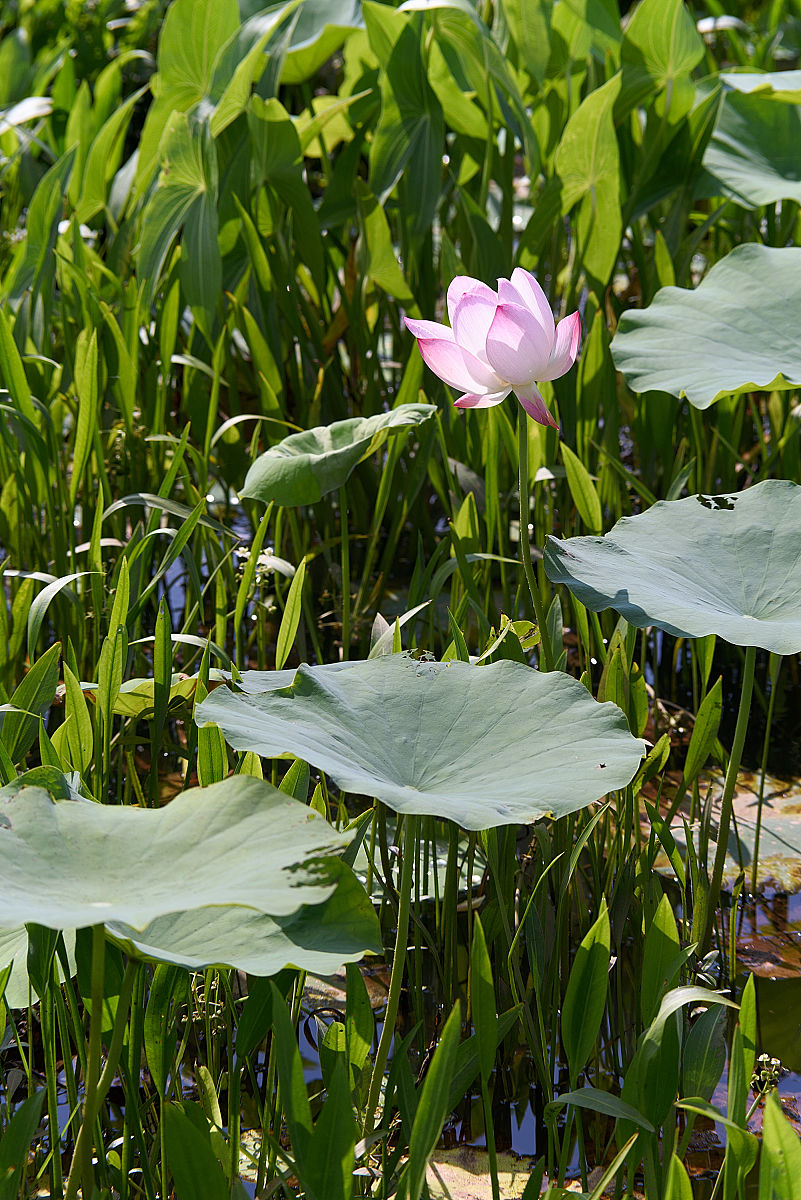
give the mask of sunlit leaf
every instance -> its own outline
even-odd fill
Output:
[[[55,801],[39,787],[0,790],[0,907],[7,926],[34,922],[51,928],[80,927],[117,920],[141,929],[163,914],[213,905],[244,906],[279,917],[294,913],[305,904],[320,904],[332,894],[337,880],[319,856],[343,850],[350,838],[336,833],[321,817],[262,781],[239,775],[212,787],[184,792],[163,809],[142,809],[77,801]]]
[[[0,970],[13,961],[13,968],[4,993],[4,999],[10,1008],[24,1008],[28,1006],[30,998],[29,978],[27,968],[28,934],[24,925],[7,928],[0,928]],[[64,941],[72,974],[75,970],[74,955],[74,930],[64,930]],[[64,977],[59,963],[58,967],[59,977]]]
[[[801,104],[801,70],[782,71],[773,72],[735,71],[721,72],[719,78],[722,84],[728,89],[748,94],[757,93],[792,104]]]
[[[330,871],[336,889],[324,903],[305,905],[287,916],[273,916],[238,906],[200,907],[159,917],[139,933],[123,922],[107,922],[107,931],[125,948],[131,948],[144,956],[200,970],[213,965],[231,965],[252,975],[269,976],[289,965],[323,976],[337,972],[345,961],[359,961],[366,951],[381,953],[379,927],[370,901],[351,869],[334,859]]]
[[[750,243],[739,246],[713,266],[696,290],[667,287],[660,290],[649,308],[624,312],[611,347],[615,364],[636,393],[657,389],[687,400],[703,410],[722,396],[760,389],[781,390],[801,384],[801,344],[797,336],[796,313],[801,305],[801,247],[775,248]]]
[[[603,286],[617,258],[621,231],[621,208],[619,196],[620,165],[618,143],[613,120],[613,110],[620,91],[620,76],[616,75],[605,84],[588,95],[570,119],[563,133],[556,155],[555,164],[562,186],[562,210],[565,215],[581,200],[582,205],[579,211],[579,235],[584,266],[591,278]]]
[[[762,647],[783,655],[801,650],[801,487],[787,480],[767,480],[740,493],[710,497],[695,496],[673,501],[661,501],[636,517],[622,518],[606,536],[547,540],[545,555],[546,574],[553,582],[566,584],[585,606],[597,612],[611,606],[638,628],[654,625],[678,636],[699,637],[714,633],[737,645]]]
[[[310,78],[343,44],[354,31],[363,27],[360,0],[303,0],[288,47],[281,72],[281,83],[286,84],[301,83]],[[244,4],[240,4],[240,9],[247,10],[252,6],[261,7],[262,0],[249,0]]]
[[[221,291],[222,267],[217,237],[218,229],[217,201],[218,183],[217,151],[207,121],[191,120],[181,113],[175,113],[169,120],[162,143],[161,161],[162,167],[157,188],[143,215],[143,233],[139,251],[139,272],[148,282],[146,303],[152,299],[169,250],[177,234],[183,230],[181,266],[181,277],[188,303],[213,310]]]
[[[409,20],[396,11],[371,3],[364,6],[367,29],[372,49],[384,64],[386,73],[382,97],[381,117],[375,133],[370,156],[370,189],[383,204],[402,176],[414,180],[413,228],[418,233],[431,226],[442,189],[442,157],[445,145],[444,121],[440,104],[428,81],[418,38]]]
[[[561,673],[542,674],[524,665],[506,660],[478,668],[460,661],[436,664],[393,654],[362,662],[338,673],[302,666],[290,687],[257,695],[216,688],[195,711],[197,722],[216,721],[232,746],[272,757],[290,752],[324,771],[345,791],[377,797],[398,811],[449,818],[467,828],[480,829],[503,824],[528,822],[548,813],[559,815],[579,809],[632,780],[644,751],[643,742],[630,736],[625,718],[616,705],[599,705],[579,682]]]
[[[381,445],[390,434],[400,432],[428,419],[437,411],[433,405],[407,404],[368,418],[353,418],[290,435],[256,460],[248,472],[241,495],[267,503],[272,500],[284,506],[314,503],[344,484],[357,464]]]
[[[682,0],[641,0],[626,30],[621,50],[622,86],[616,114],[619,119],[633,107],[655,91],[664,93],[657,101],[664,106],[665,118],[674,121],[687,112],[693,101],[695,89],[689,74],[704,56],[704,44],[693,19]]]

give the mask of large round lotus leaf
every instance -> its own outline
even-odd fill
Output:
[[[81,927],[118,920],[139,929],[166,913],[214,905],[240,905],[281,916],[296,912],[302,905],[323,903],[333,892],[336,882],[331,865],[318,856],[340,852],[351,839],[335,832],[321,816],[260,780],[238,776],[208,788],[186,791],[162,809],[148,810],[78,801],[55,801],[39,787],[0,791],[0,911],[7,926],[33,922],[53,928]]]
[[[753,208],[785,199],[801,202],[801,107],[776,100],[768,91],[731,91],[725,94],[716,125],[703,158],[704,171],[695,190],[697,196],[725,195],[746,208]]]
[[[671,287],[660,289],[649,307],[624,313],[611,347],[615,364],[635,392],[659,390],[687,400],[702,410],[724,395],[759,389],[787,389],[801,384],[801,340],[798,336],[798,313],[801,309],[801,248],[775,248],[745,243],[715,264],[695,291]]]
[[[271,916],[242,907],[202,908],[162,916],[149,924],[141,933],[118,921],[106,924],[107,931],[126,951],[199,970],[209,966],[230,966],[253,975],[270,976],[289,965],[324,976],[338,972],[344,962],[361,960],[365,952],[381,953],[380,927],[372,905],[363,887],[348,866],[334,859],[332,866],[337,883],[334,893],[322,904],[305,906],[286,916]]]
[[[438,664],[396,655],[365,661],[337,674],[302,665],[291,687],[254,696],[218,687],[196,708],[197,721],[218,723],[232,746],[272,756],[290,752],[324,771],[345,791],[376,797],[398,811],[450,819],[471,830],[571,813],[632,780],[644,751],[644,742],[631,736],[623,713],[613,704],[598,704],[578,681],[562,673],[545,674],[509,660],[478,667],[459,661]]]
[[[311,504],[344,484],[358,463],[380,446],[387,437],[429,419],[437,411],[434,406],[419,404],[406,404],[368,418],[353,418],[290,435],[259,457],[248,470],[241,496],[267,502],[273,501],[283,506]]]
[[[676,635],[694,637],[716,634],[737,645],[761,647],[783,655],[801,650],[801,487],[784,480],[769,480],[736,494],[662,501],[637,516],[621,519],[604,537],[549,538],[545,550],[545,570],[551,582],[566,584],[588,608],[597,611],[611,606],[638,628],[654,625]]]

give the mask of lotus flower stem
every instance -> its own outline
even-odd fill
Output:
[[[394,1035],[404,972],[407,946],[414,864],[420,820],[418,816],[407,814],[404,819],[403,852],[399,890],[399,901],[395,948],[393,956],[390,984],[383,1025],[374,1063],[364,1117],[363,1136],[367,1137],[373,1132],[381,1085],[391,1043]]]
[[[760,777],[751,879],[751,892],[756,894],[758,882],[759,847],[761,830],[767,762],[779,671],[781,666],[782,656],[777,654],[771,654],[769,661],[770,694],[769,698],[761,764]]]
[[[349,549],[348,514],[346,489],[343,484],[339,489],[340,529],[341,541],[342,606],[342,661],[348,661],[349,653],[351,635],[350,622],[350,572]]]
[[[703,931],[698,948],[698,957],[704,957],[711,944],[715,912],[719,901],[732,814],[733,800],[749,718],[754,679],[756,651],[755,646],[748,646],[746,650],[736,727],[722,797],[716,851]]]
[[[525,414],[520,412],[518,419],[519,494],[520,498],[519,547],[524,572],[528,585],[541,638],[542,654],[545,671],[553,670],[553,660],[544,609],[532,562],[529,534],[528,437],[528,426]]]

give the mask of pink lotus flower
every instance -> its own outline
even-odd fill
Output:
[[[405,319],[406,326],[418,341],[423,360],[445,383],[464,392],[454,403],[457,408],[486,408],[498,404],[513,390],[526,412],[538,423],[558,427],[535,383],[552,380],[565,374],[576,360],[580,335],[580,316],[577,311],[556,324],[547,298],[534,276],[520,267],[515,269],[510,279],[499,279],[497,293],[480,281],[466,276],[456,276],[448,287],[447,300],[450,327],[433,321]]]

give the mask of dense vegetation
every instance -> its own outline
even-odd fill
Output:
[[[614,0],[362,0],[96,0],[22,0],[0,6],[0,647],[0,1179],[0,1196],[206,1197],[301,1195],[313,1200],[447,1195],[428,1166],[443,1134],[484,1146],[492,1196],[559,1196],[569,1176],[589,1195],[693,1196],[799,1196],[801,1144],[777,1097],[778,1068],[758,1017],[755,980],[737,969],[736,914],[749,895],[797,891],[800,844],[789,807],[763,804],[766,764],[787,776],[799,768],[801,386],[801,3],[643,0],[622,18]],[[514,400],[467,412],[424,362],[426,322],[448,320],[443,298],[457,276],[494,286],[519,267],[536,277],[560,323],[580,314],[578,361],[539,385],[540,420]],[[707,1181],[689,1180],[693,1131],[712,1118],[726,1146]],[[741,763],[762,767],[754,797],[736,799]]]

